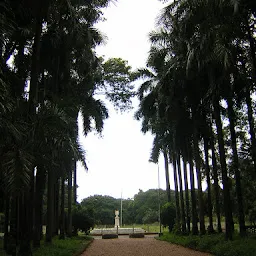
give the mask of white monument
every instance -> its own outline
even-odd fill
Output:
[[[119,228],[120,224],[119,223],[119,211],[117,210],[115,210],[115,228]]]

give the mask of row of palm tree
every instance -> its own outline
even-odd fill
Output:
[[[95,97],[97,93],[104,93],[109,100],[122,110],[130,106],[133,87],[130,82],[130,68],[127,62],[120,59],[111,59],[105,62],[96,55],[96,47],[104,41],[104,37],[94,26],[102,17],[102,8],[108,7],[110,0],[81,1],[77,0],[65,1],[61,0],[33,1],[25,0],[19,1],[5,0],[0,3],[1,12],[0,41],[0,127],[1,131],[0,146],[0,177],[1,191],[4,195],[5,229],[4,249],[13,255],[32,255],[31,240],[34,247],[39,247],[42,238],[43,214],[43,205],[47,204],[45,241],[51,243],[53,236],[58,235],[62,238],[72,235],[72,205],[76,203],[76,162],[80,160],[86,169],[85,153],[78,141],[78,114],[81,113],[83,121],[83,130],[85,137],[93,128],[98,132],[102,132],[104,121],[108,116],[108,112],[102,101]],[[69,194],[65,202],[65,193]],[[65,208],[68,204],[67,214]],[[68,191],[65,190],[68,184]]]
[[[174,175],[176,212],[176,220],[182,232],[190,232],[190,224],[192,223],[192,234],[206,233],[202,185],[203,179],[207,183],[208,201],[207,199],[209,222],[208,231],[213,233],[213,203],[217,217],[217,230],[221,232],[221,218],[220,193],[223,193],[225,225],[225,234],[227,239],[232,239],[234,228],[234,210],[233,203],[236,202],[240,234],[244,237],[246,233],[245,218],[245,209],[243,203],[243,182],[253,176],[256,170],[255,135],[254,111],[252,101],[256,77],[255,32],[256,6],[253,1],[245,0],[241,1],[219,0],[178,0],[171,3],[167,3],[159,17],[156,30],[150,33],[151,48],[148,56],[147,69],[138,70],[138,76],[146,78],[138,91],[140,105],[136,115],[137,119],[142,121],[142,132],[150,131],[155,137],[152,151],[151,160],[157,162],[161,151],[166,161],[172,163]],[[253,166],[249,176],[242,172],[241,164],[245,159],[249,159]],[[235,199],[232,192],[235,188]]]

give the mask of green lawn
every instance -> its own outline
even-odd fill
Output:
[[[0,237],[0,254],[1,256],[5,256],[7,254],[4,253],[3,246],[3,237]]]
[[[141,228],[148,232],[153,232],[157,233],[161,230],[160,229],[159,223],[155,223],[151,224],[141,224],[127,225],[123,225],[123,228]],[[163,230],[163,227],[162,228]]]
[[[86,236],[82,235],[84,236],[80,236],[69,238],[64,239],[66,240],[59,240],[58,237],[54,238],[52,244],[46,244],[43,242],[41,243],[41,247],[33,250],[33,256],[79,256],[88,246],[92,240],[93,238]],[[4,240],[0,239],[0,255],[3,256],[5,255],[3,249],[3,241]]]
[[[33,256],[77,256],[81,254],[88,246],[92,240],[92,238],[91,237],[83,236],[76,236],[78,237],[67,238],[64,240],[59,240],[57,237],[53,239],[52,245],[48,245],[42,242],[42,246],[40,248],[33,251]]]

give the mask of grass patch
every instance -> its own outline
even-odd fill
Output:
[[[160,228],[159,223],[155,223],[151,224],[144,224],[141,226],[140,227],[146,231],[152,233],[156,233],[160,232]]]
[[[151,224],[142,224],[126,225],[121,226],[124,228],[141,228],[145,230],[147,232],[157,233],[161,230],[160,229],[159,223],[155,223]],[[162,228],[163,230],[163,227]]]
[[[3,239],[4,238],[0,237],[0,255],[4,254],[3,253]]]
[[[193,235],[185,236],[177,235],[170,233],[165,232],[162,236],[156,239],[169,242],[177,244],[193,249],[206,252],[209,252],[217,256],[256,256],[256,237],[241,238],[237,235],[234,235],[234,241],[226,241],[224,234],[216,234],[200,236],[191,236]]]
[[[53,239],[52,244],[47,245],[49,244],[42,243],[41,247],[33,251],[33,256],[77,256],[81,254],[88,246],[92,240],[93,238],[86,236],[76,236],[78,237],[67,238],[64,240],[59,240],[57,237]]]

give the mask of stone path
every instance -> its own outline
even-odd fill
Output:
[[[123,236],[116,239],[95,239],[89,247],[81,256],[210,256],[210,254],[199,252],[166,242],[156,240],[153,237],[137,238],[134,239]]]

